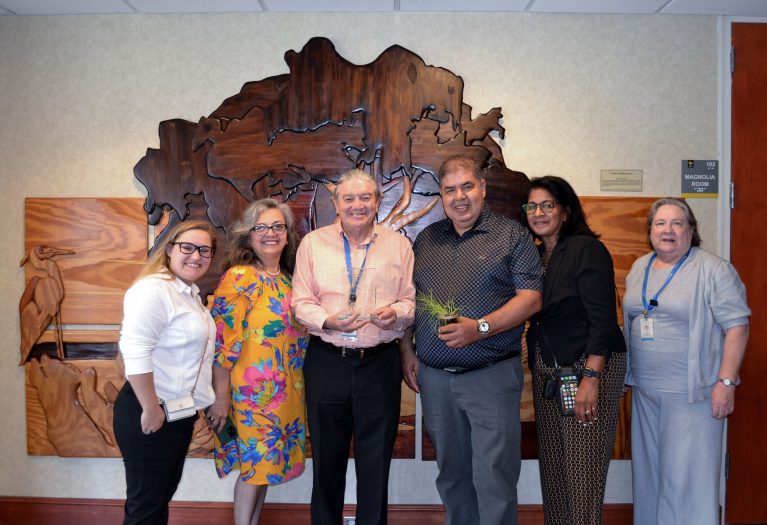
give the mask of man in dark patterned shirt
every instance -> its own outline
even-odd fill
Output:
[[[529,232],[517,221],[492,213],[485,204],[485,182],[480,166],[470,158],[454,157],[446,161],[439,170],[440,192],[447,219],[431,224],[419,234],[413,246],[415,254],[414,280],[418,291],[415,332],[417,357],[407,333],[400,343],[405,380],[410,387],[420,392],[426,428],[436,451],[439,472],[436,485],[446,510],[446,525],[480,524],[485,525],[516,524],[517,484],[521,466],[520,447],[520,401],[523,384],[523,372],[519,357],[524,323],[542,304],[542,271],[539,257]],[[425,311],[423,293],[443,302],[453,301],[461,311],[457,322],[440,327],[434,317]]]

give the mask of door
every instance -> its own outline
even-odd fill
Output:
[[[731,215],[731,258],[747,288],[748,303],[752,310],[749,342],[741,372],[742,385],[736,389],[735,413],[730,417],[728,427],[729,476],[727,481],[726,504],[726,522],[740,524],[767,523],[767,498],[765,494],[767,483],[767,416],[767,391],[765,387],[767,375],[767,359],[764,342],[767,337],[767,274],[765,270],[764,251],[767,246],[767,200],[765,196],[767,177],[767,72],[767,24],[745,23],[733,23],[732,28],[732,39],[735,52],[735,70],[732,76],[732,179],[735,185],[735,206]]]

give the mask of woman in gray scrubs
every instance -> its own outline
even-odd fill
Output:
[[[714,525],[719,523],[719,489],[724,419],[733,411],[736,387],[748,337],[748,319],[751,312],[747,305],[745,288],[733,266],[726,261],[701,249],[696,220],[689,206],[681,199],[663,198],[652,204],[648,218],[648,232],[653,251],[638,259],[627,276],[624,300],[624,333],[629,350],[627,384],[633,387],[632,406],[632,452],[634,525],[679,524]]]

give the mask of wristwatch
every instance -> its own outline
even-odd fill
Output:
[[[490,326],[488,322],[483,318],[481,318],[477,320],[478,325],[477,328],[479,333],[484,336],[489,334],[490,330]]]
[[[718,378],[718,382],[720,382],[729,387],[735,387],[739,385],[739,381],[733,380],[729,378]]]
[[[602,372],[600,372],[588,367],[584,367],[582,371],[582,376],[585,377],[589,377],[597,379],[600,379],[602,376]]]

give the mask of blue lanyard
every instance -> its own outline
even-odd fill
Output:
[[[646,316],[654,307],[658,306],[658,297],[671,281],[675,274],[689,256],[691,249],[690,247],[687,252],[675,265],[660,288],[650,300],[648,304],[646,297],[647,287],[650,269],[653,262],[656,258],[657,254],[653,253],[646,267],[644,277],[642,292],[642,301],[644,309],[643,314]]]
[[[354,280],[349,242],[344,232],[342,232],[344,243],[345,256],[348,279],[350,285],[349,304],[350,306],[355,304],[357,298],[356,291],[365,268],[368,253],[371,243],[366,244],[365,256],[360,267],[356,280]]]

